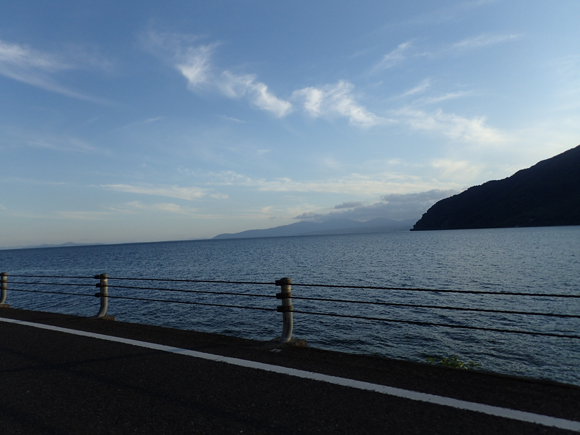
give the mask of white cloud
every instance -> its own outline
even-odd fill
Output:
[[[474,164],[470,162],[445,159],[437,159],[431,163],[431,166],[441,172],[441,176],[446,178],[459,179],[466,181],[474,179],[484,170],[484,166],[480,164]]]
[[[66,70],[76,69],[80,69],[83,63],[74,61],[74,58],[66,62],[57,56],[32,49],[24,45],[14,44],[0,40],[0,75],[52,92],[59,93],[74,98],[105,104],[110,104],[103,100],[98,98],[85,95],[71,90],[57,83],[53,77],[56,73]],[[91,63],[84,54],[82,59],[84,63]]]
[[[506,135],[500,131],[491,127],[485,126],[485,117],[471,118],[471,119],[452,114],[446,114],[439,110],[432,113],[407,108],[396,111],[403,121],[415,129],[439,132],[452,139],[472,143],[492,145],[503,143],[508,139]]]
[[[401,97],[405,97],[413,95],[424,92],[426,90],[431,86],[431,81],[430,79],[426,79],[422,81],[417,85],[417,86],[405,92],[401,95]]]
[[[521,34],[499,35],[489,34],[483,34],[478,36],[465,39],[456,43],[452,44],[447,50],[452,51],[464,51],[471,50],[513,40],[518,38],[522,36]]]
[[[280,99],[268,91],[268,87],[263,82],[257,82],[255,75],[235,75],[228,71],[224,71],[221,75],[219,82],[217,83],[219,87],[225,95],[231,98],[239,98],[243,96],[247,96],[251,103],[261,109],[272,113],[279,117],[283,117],[292,111],[292,104],[286,101]]]
[[[459,54],[473,50],[493,45],[518,39],[523,35],[519,34],[483,34],[473,37],[467,38],[439,49],[431,51],[427,50],[418,50],[411,41],[405,42],[399,45],[396,49],[385,55],[377,65],[370,70],[371,74],[389,69],[403,62],[413,58],[434,58],[446,55],[450,55]],[[411,90],[412,93],[424,90],[421,86]]]
[[[386,172],[370,174],[360,174],[354,173],[343,177],[323,180],[296,181],[290,178],[264,179],[255,179],[230,171],[226,171],[221,173],[213,174],[213,180],[208,184],[227,186],[250,187],[265,192],[309,192],[343,194],[349,194],[366,197],[380,195],[387,191],[395,193],[406,193],[437,188],[441,189],[458,188],[454,182],[442,182],[426,177],[390,172]]]
[[[373,69],[373,71],[385,70],[391,68],[400,63],[404,61],[407,57],[407,53],[412,46],[411,40],[398,45],[398,47],[382,57],[381,61]]]
[[[122,184],[114,184],[112,185],[102,185],[100,186],[106,189],[121,192],[168,197],[186,200],[196,200],[204,197],[209,194],[209,189],[207,189],[196,187],[161,186],[138,186]]]
[[[247,98],[250,103],[262,110],[272,113],[278,117],[283,117],[292,111],[292,104],[277,97],[270,91],[265,83],[256,80],[256,76],[252,74],[234,74],[227,70],[218,73],[219,69],[213,65],[211,59],[214,51],[219,44],[215,43],[209,44],[198,44],[197,38],[184,35],[149,33],[144,41],[145,46],[150,50],[164,57],[169,56],[169,61],[187,80],[189,89],[193,91],[202,89],[207,90],[217,90],[229,98]]]
[[[49,149],[57,151],[91,152],[101,152],[100,150],[92,146],[85,141],[72,137],[65,137],[63,138],[35,138],[27,140],[26,144],[30,146]]]
[[[56,214],[58,219],[77,220],[101,220],[107,217],[111,214],[110,212],[84,211],[57,211]]]
[[[175,66],[183,75],[188,81],[188,89],[193,90],[210,80],[211,67],[210,64],[210,57],[215,46],[216,45],[202,45],[195,47],[188,47],[184,54],[180,55]]]
[[[170,212],[171,213],[184,214],[193,211],[192,209],[185,209],[176,204],[168,203],[144,204],[138,201],[134,201],[126,204],[126,206],[136,209],[154,211]]]
[[[310,87],[295,91],[292,96],[293,99],[303,100],[303,108],[311,117],[322,117],[327,118],[344,117],[348,118],[350,123],[362,127],[369,127],[392,121],[376,115],[370,112],[364,107],[358,104],[352,94],[354,87],[351,83],[344,81],[340,81],[335,85],[326,85],[320,88]]]

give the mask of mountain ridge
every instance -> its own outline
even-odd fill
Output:
[[[432,206],[413,227],[411,231],[432,230],[491,228],[573,225],[580,225],[580,145],[551,158],[541,161],[529,168],[520,170],[508,178],[490,181],[478,186],[474,186],[461,193],[439,201]]]
[[[273,237],[284,237],[318,235],[345,234],[380,232],[410,230],[415,220],[411,219],[400,221],[393,220],[385,218],[377,218],[365,222],[361,222],[347,219],[334,219],[323,222],[317,222],[303,221],[292,224],[266,229],[260,229],[248,230],[237,233],[226,233],[217,235],[212,239],[229,239],[250,238]]]

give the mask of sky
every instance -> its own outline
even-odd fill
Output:
[[[580,144],[580,2],[573,0],[365,1],[324,0],[136,1],[21,1],[4,1],[0,21],[0,248],[61,243],[120,243],[209,238],[221,233],[279,226],[305,220],[348,218],[364,221],[376,218],[417,219],[436,201],[490,180],[500,179]]]

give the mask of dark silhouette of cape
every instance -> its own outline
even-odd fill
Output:
[[[462,193],[442,200],[433,205],[414,226],[412,231],[428,230],[495,228],[545,226],[580,225],[580,145],[552,158],[542,161],[527,169],[521,170],[510,177],[499,181],[490,181],[482,185],[472,187]]]

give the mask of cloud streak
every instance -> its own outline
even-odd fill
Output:
[[[68,70],[81,69],[74,62],[64,61],[54,55],[36,50],[24,45],[10,43],[0,40],[0,75],[44,90],[61,94],[73,98],[104,104],[110,104],[102,99],[82,94],[67,88],[59,84],[53,77],[57,73]]]
[[[247,97],[250,103],[262,110],[270,112],[276,116],[281,118],[292,112],[292,104],[277,97],[269,91],[267,85],[257,81],[255,75],[235,75],[228,71],[224,71],[221,76],[221,80],[216,82],[224,94],[231,98],[236,98]]]
[[[261,192],[293,192],[316,193],[349,194],[366,197],[380,195],[387,191],[401,193],[431,189],[436,186],[445,189],[456,186],[454,184],[438,182],[429,178],[398,173],[376,173],[371,175],[354,173],[343,177],[324,180],[299,181],[288,178],[267,179],[254,179],[229,170],[218,174],[213,174],[213,179],[208,184],[218,186],[229,186],[254,188]]]
[[[119,192],[167,197],[181,199],[191,201],[200,199],[210,194],[210,189],[195,187],[163,186],[139,186],[123,184],[114,184],[110,185],[101,185],[102,188]]]
[[[373,68],[373,72],[389,69],[396,65],[401,63],[406,60],[408,51],[413,47],[411,41],[407,41],[398,45],[396,49],[393,50],[389,53],[383,56],[380,62]]]
[[[232,99],[246,98],[251,104],[261,110],[271,113],[276,116],[282,118],[291,112],[293,106],[290,102],[280,99],[271,92],[266,84],[258,80],[254,74],[235,74],[227,70],[220,71],[212,62],[212,56],[219,43],[205,44],[199,44],[196,38],[182,35],[150,33],[144,41],[147,48],[151,51],[163,57],[168,59],[169,63],[186,78],[188,89],[195,92],[206,90],[218,91],[223,95]]]
[[[453,114],[447,114],[440,110],[430,113],[420,110],[405,108],[396,112],[400,117],[400,119],[412,128],[416,130],[421,130],[437,132],[442,134],[452,139],[472,143],[494,145],[505,143],[508,139],[506,135],[500,131],[491,127],[485,126],[485,117],[473,118],[470,119]]]
[[[464,39],[446,46],[438,50],[433,51],[425,50],[422,51],[417,48],[415,43],[408,41],[400,44],[392,51],[384,55],[380,61],[370,70],[371,74],[387,70],[411,59],[416,58],[435,58],[446,55],[459,55],[474,50],[498,44],[515,40],[521,37],[521,34],[488,34],[490,33]]]
[[[322,117],[329,119],[340,117],[344,117],[349,119],[350,124],[362,127],[371,127],[376,125],[388,123],[393,121],[378,116],[370,112],[363,106],[357,103],[353,94],[354,87],[351,83],[344,81],[340,81],[335,85],[327,85],[320,87],[312,87],[304,88],[293,93],[292,99],[302,101],[303,108],[307,114],[314,118]]]

